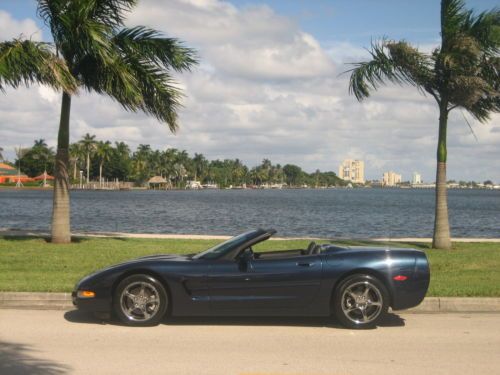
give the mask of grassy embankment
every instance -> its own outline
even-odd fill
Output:
[[[74,285],[82,276],[102,267],[139,256],[162,253],[192,253],[201,251],[219,242],[218,240],[184,240],[93,238],[77,239],[74,243],[66,245],[53,245],[40,238],[0,237],[0,291],[45,291],[56,292],[71,291]],[[424,249],[430,261],[432,275],[429,296],[477,296],[500,297],[500,243],[454,243],[454,249],[449,251],[428,249],[429,244],[400,244],[392,243],[391,246],[410,246]],[[283,249],[305,248],[310,241],[304,240],[286,240],[282,241],[266,241],[253,250],[260,251]],[[351,240],[349,244],[367,244]]]

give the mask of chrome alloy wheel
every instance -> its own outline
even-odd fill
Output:
[[[120,306],[123,313],[129,320],[140,322],[146,322],[150,320],[158,313],[160,306],[160,296],[156,287],[151,283],[143,281],[136,281],[138,282],[133,282],[125,287],[120,296]]]
[[[341,298],[341,305],[344,315],[351,321],[356,324],[366,324],[375,320],[381,313],[383,305],[383,299],[380,290],[373,284],[368,281],[359,281],[348,286],[344,291]]]

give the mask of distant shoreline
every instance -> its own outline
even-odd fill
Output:
[[[200,189],[183,189],[179,188],[167,189],[150,189],[143,187],[136,187],[128,189],[105,189],[107,188],[99,189],[100,188],[92,189],[70,189],[70,191],[85,191],[89,192],[102,191],[124,192],[135,191],[203,191],[208,190],[212,191],[235,190],[354,190],[352,189],[359,190],[371,189],[378,190],[433,190],[435,187],[398,187],[394,186],[380,187],[329,187],[328,188],[322,187],[302,187],[280,188],[282,189],[274,188],[222,188]],[[0,185],[0,190],[39,191],[52,191],[54,187],[28,186],[19,187],[13,186],[4,186]],[[448,187],[448,190],[483,190],[500,191],[500,189],[480,187]]]

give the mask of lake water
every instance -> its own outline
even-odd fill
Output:
[[[258,227],[274,227],[280,236],[359,237],[432,237],[434,215],[434,191],[425,189],[348,189],[310,190],[248,190],[156,191],[71,191],[72,229],[78,231],[148,233],[216,234],[231,235]],[[500,237],[500,191],[474,190],[449,190],[450,223],[453,237]],[[0,228],[49,230],[53,197],[51,191],[0,190]]]

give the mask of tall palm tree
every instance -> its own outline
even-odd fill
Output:
[[[177,159],[177,150],[173,148],[170,148],[165,150],[162,154],[162,164],[165,171],[165,176],[168,182],[168,187],[171,188],[172,186],[172,178],[176,175],[176,171],[175,166]]]
[[[430,54],[421,52],[404,41],[392,41],[386,40],[372,45],[371,53],[372,61],[358,63],[351,72],[350,83],[350,91],[360,101],[369,96],[371,90],[375,90],[386,81],[400,84],[404,83],[412,85],[422,92],[430,94],[435,100],[439,109],[439,128],[437,146],[437,155],[435,219],[433,241],[433,248],[451,249],[451,244],[447,203],[446,170],[447,156],[447,125],[450,111],[456,108],[463,108],[474,118],[481,122],[487,122],[491,113],[500,111],[500,62],[499,55],[500,39],[499,35],[500,19],[500,8],[478,14],[465,9],[464,0],[441,0],[441,44]]]
[[[190,69],[196,62],[193,50],[185,47],[175,39],[163,37],[158,31],[141,26],[130,28],[125,27],[125,16],[136,4],[138,0],[38,0],[38,13],[50,29],[57,50],[80,87],[88,91],[108,95],[119,103],[127,110],[134,112],[142,111],[167,124],[173,132],[177,129],[177,110],[179,106],[180,90],[172,84],[171,70],[182,71]],[[70,229],[68,175],[67,171],[68,161],[70,108],[71,104],[71,92],[64,91],[62,97],[61,114],[57,148],[52,227],[52,243],[66,243],[70,241]]]
[[[86,155],[85,151],[81,142],[77,142],[77,143],[70,144],[69,151],[69,159],[72,164],[73,162],[73,179],[76,180],[77,178],[77,166],[81,165],[81,161],[85,159]]]
[[[140,144],[137,149],[134,153],[133,158],[133,167],[136,179],[143,181],[150,177],[149,162],[151,155],[152,151],[150,145]]]
[[[97,145],[96,137],[95,135],[91,135],[87,132],[84,137],[79,141],[80,144],[82,149],[86,156],[86,181],[87,185],[89,183],[90,165],[90,159],[91,155],[95,152]]]
[[[0,161],[3,161],[4,159],[2,152],[5,150],[1,147],[0,148]]]
[[[102,175],[104,163],[109,161],[112,156],[114,150],[113,149],[110,141],[102,142],[102,141],[97,143],[96,152],[96,154],[99,159],[99,183],[101,188],[102,186]]]
[[[202,154],[195,153],[193,158],[194,170],[194,180],[197,181],[198,179],[203,180],[203,177],[208,167],[208,162],[204,155]]]

